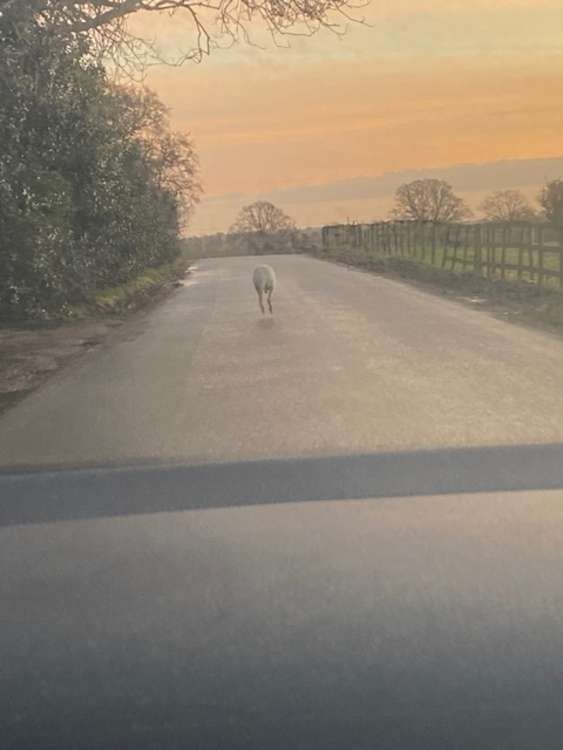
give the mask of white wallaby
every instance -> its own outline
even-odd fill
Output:
[[[253,275],[253,281],[258,297],[259,305],[263,315],[265,312],[263,301],[263,294],[266,293],[269,310],[273,315],[272,303],[271,299],[274,289],[275,289],[276,279],[275,273],[272,267],[268,265],[263,265],[255,268]]]

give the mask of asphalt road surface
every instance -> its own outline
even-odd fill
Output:
[[[426,448],[560,442],[563,437],[563,343],[550,336],[520,328],[400,283],[304,257],[278,256],[265,259],[274,265],[278,278],[273,318],[261,316],[250,278],[256,258],[236,258],[201,261],[192,281],[154,311],[131,324],[104,348],[93,351],[0,418],[0,466],[54,464],[81,465],[176,459],[190,463],[347,454]]]
[[[274,318],[261,318],[250,281],[253,258],[205,261],[185,287],[0,418],[0,747],[4,750],[187,750],[476,750],[560,750],[563,731],[563,458],[562,344],[549,336],[519,328],[395,282],[300,257],[274,257],[279,286],[274,298]]]

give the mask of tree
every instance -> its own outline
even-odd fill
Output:
[[[258,201],[241,209],[236,221],[231,228],[230,232],[273,234],[272,233],[288,232],[296,228],[293,220],[280,209],[269,202],[263,201]]]
[[[160,14],[176,15],[180,23],[185,20],[187,31],[191,31],[192,43],[174,64],[179,64],[187,60],[200,61],[223,41],[232,43],[240,39],[249,42],[251,27],[259,26],[266,29],[278,45],[286,34],[312,35],[324,27],[343,34],[351,13],[361,5],[348,0],[223,0],[207,3],[196,0],[64,0],[0,0],[0,15],[33,19],[45,27],[55,27],[70,36],[88,35],[97,52],[112,59],[117,66],[129,73],[143,70],[148,62],[162,59],[153,43],[135,33],[130,23],[135,14]]]
[[[535,212],[523,193],[517,190],[501,190],[492,193],[483,200],[479,207],[487,219],[492,221],[510,223],[517,221],[524,221],[533,219],[535,216]]]
[[[0,143],[0,315],[26,317],[58,313],[66,303],[82,301],[92,289],[125,281],[144,268],[171,260],[179,251],[179,228],[184,215],[189,214],[200,193],[196,155],[189,137],[171,132],[165,108],[151,92],[116,85],[91,56],[87,38],[72,38],[52,27],[47,28],[34,19],[16,22],[7,14],[0,16]]]
[[[455,195],[452,188],[447,182],[436,179],[419,179],[403,185],[398,188],[395,195],[395,206],[391,213],[392,218],[436,222],[457,221],[469,216],[471,212],[462,199]]]
[[[546,183],[538,195],[538,200],[543,210],[545,216],[548,221],[554,225],[559,227],[563,227],[563,180],[557,179]]]

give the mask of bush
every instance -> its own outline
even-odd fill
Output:
[[[190,139],[170,132],[166,110],[150,91],[112,84],[104,69],[92,61],[87,41],[70,39],[26,13],[18,18],[17,11],[23,4],[0,16],[0,143],[0,317],[49,317],[67,305],[83,301],[91,290],[127,281],[144,269],[172,260],[179,253],[179,227],[199,197],[196,157]]]

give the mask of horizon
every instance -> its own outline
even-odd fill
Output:
[[[473,212],[473,220],[483,219],[479,206],[484,197],[500,190],[519,190],[525,195],[534,209],[540,208],[537,199],[540,188],[549,180],[557,179],[563,175],[563,157],[539,159],[503,160],[481,164],[456,164],[443,169],[391,172],[318,185],[307,185],[256,194],[239,194],[235,193],[209,197],[203,200],[203,212],[217,204],[235,215],[242,206],[255,200],[267,200],[282,208],[294,218],[301,203],[306,206],[307,213],[311,214],[312,206],[319,206],[318,213],[320,219],[315,224],[296,220],[297,228],[318,228],[327,224],[368,223],[386,220],[394,203],[394,191],[402,184],[416,179],[427,178],[443,179],[452,185],[454,192],[462,198]],[[195,236],[228,232],[229,227],[207,231],[194,231],[193,226],[205,228],[200,205],[196,210],[200,220],[190,224],[189,234]],[[342,213],[336,221],[323,221],[322,213],[330,214],[337,205]],[[343,208],[346,204],[359,209],[355,215],[353,209],[343,216]]]

